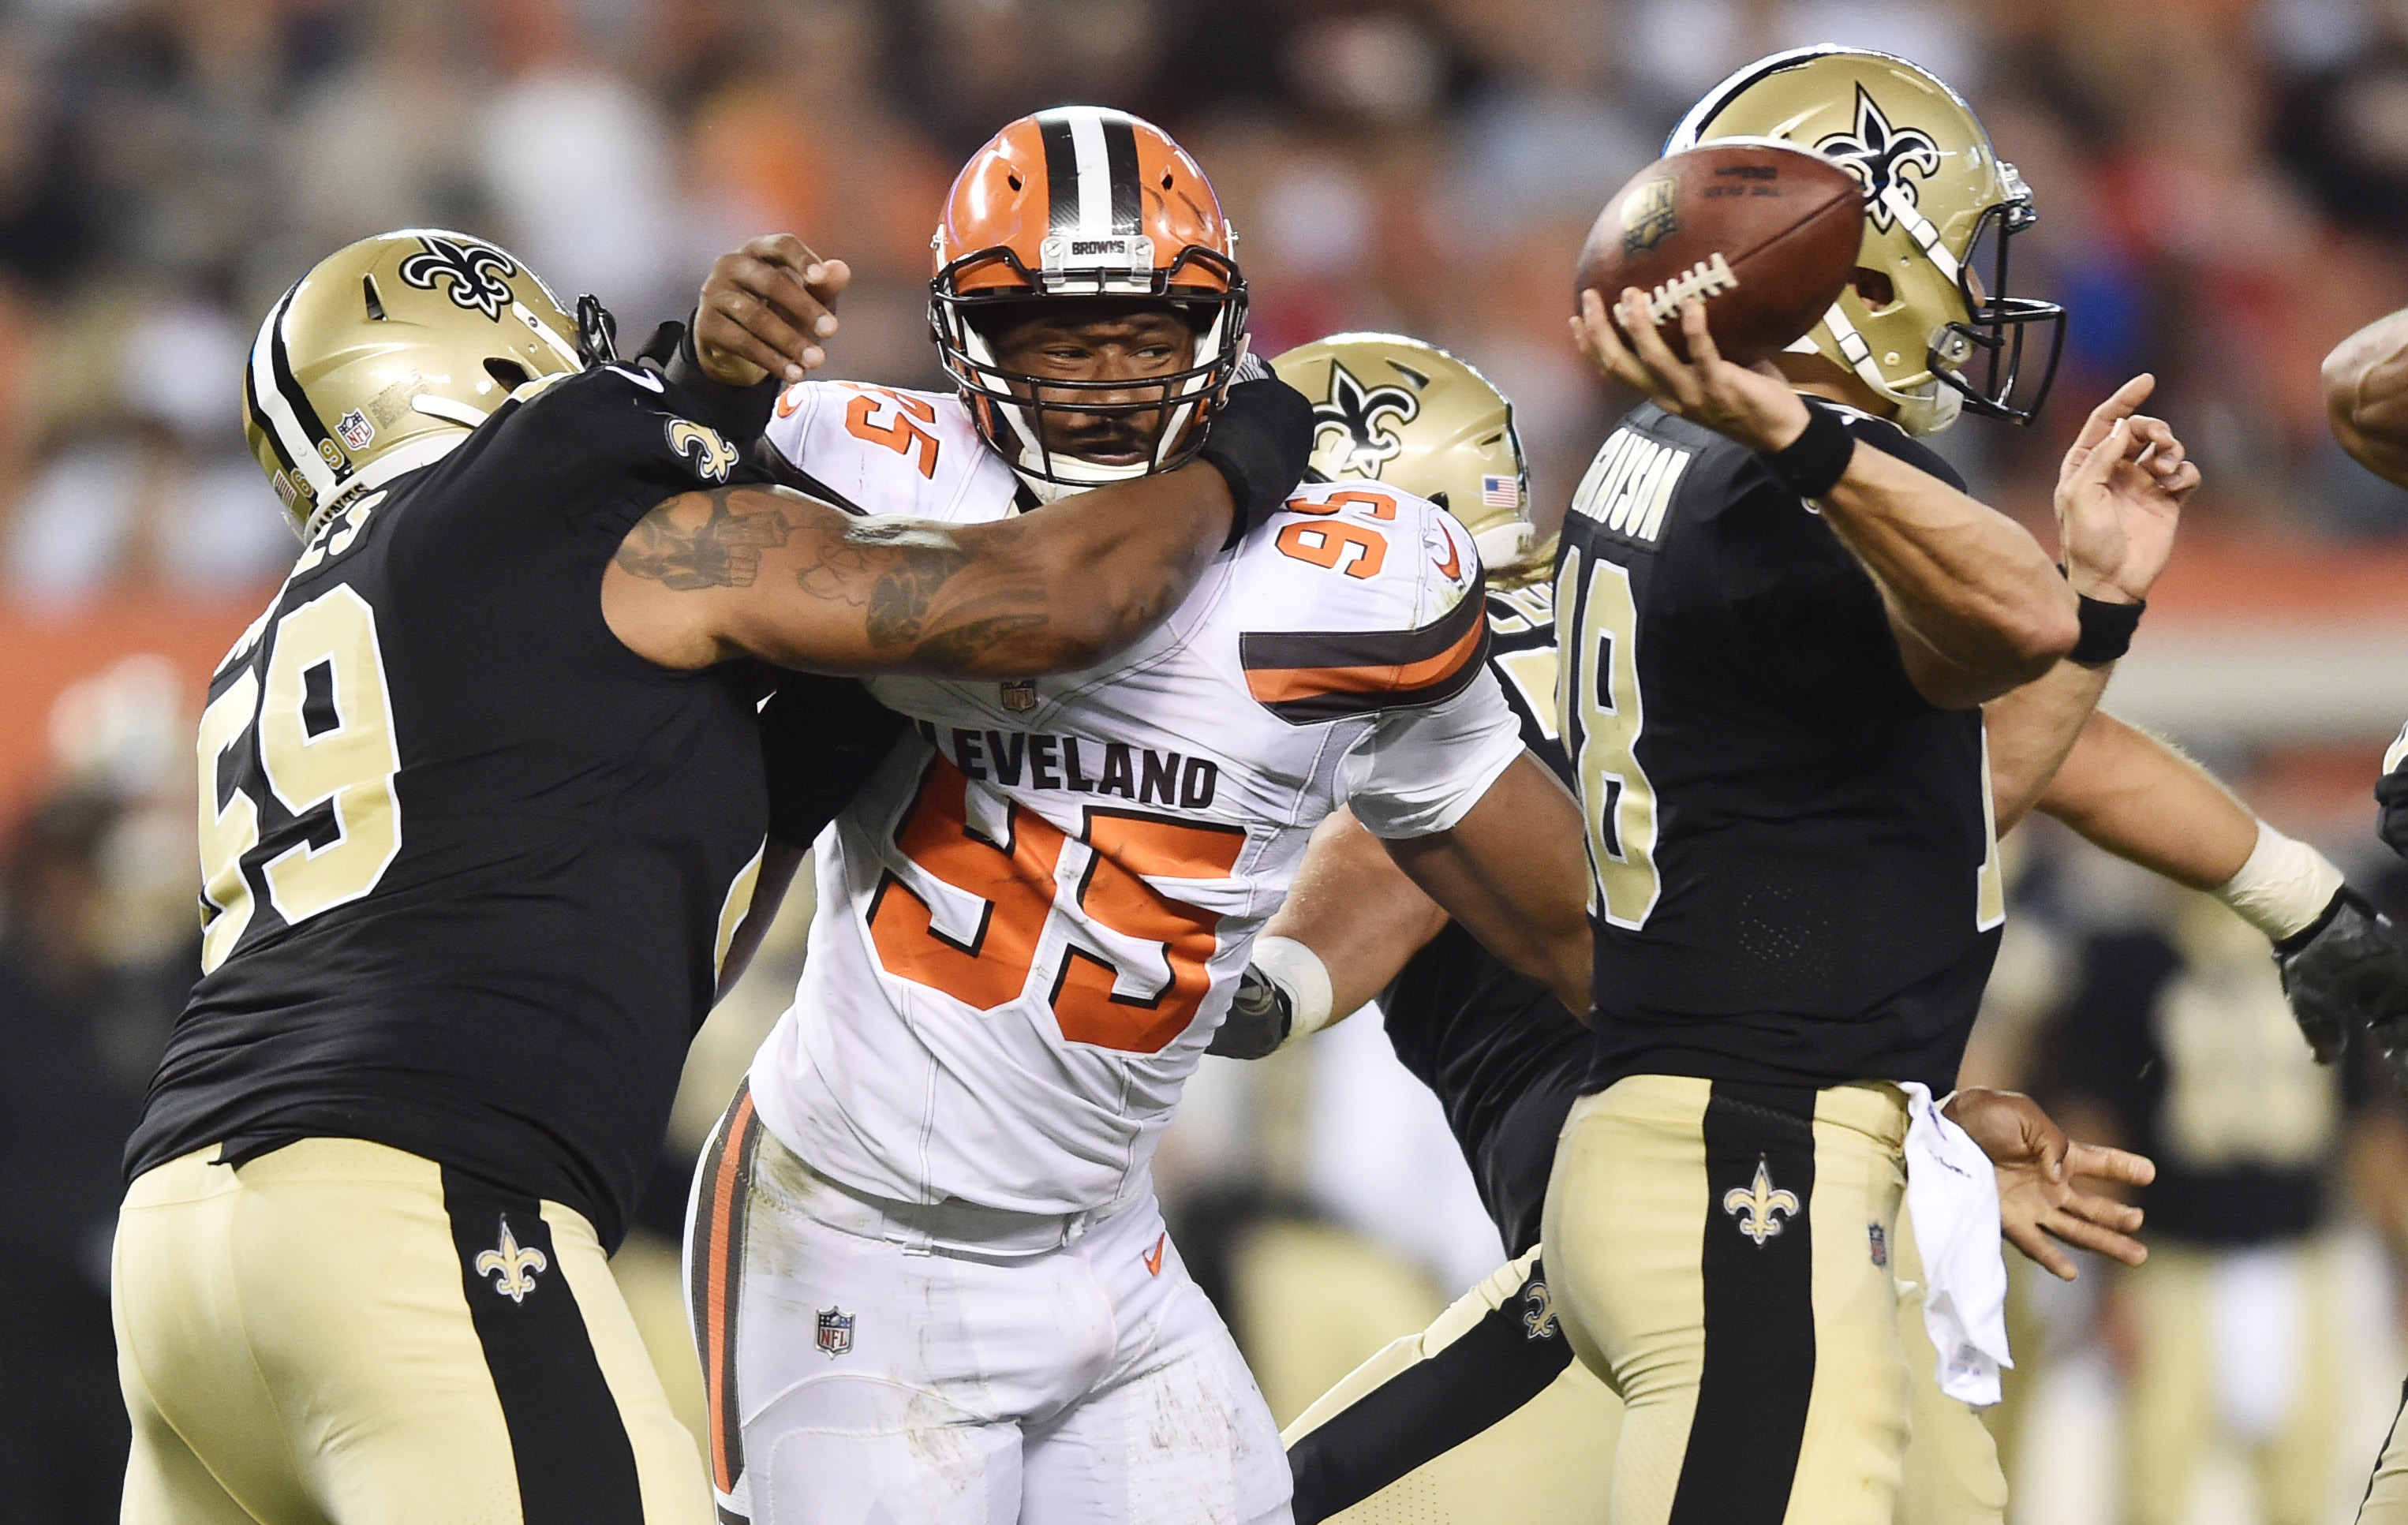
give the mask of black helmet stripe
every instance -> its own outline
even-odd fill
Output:
[[[256,384],[257,377],[257,364],[247,362],[243,369],[243,401],[249,416],[258,423],[262,436],[266,440],[279,465],[289,477],[294,471],[294,460],[278,430],[261,408]]]
[[[297,285],[280,304],[268,325],[268,348],[273,383],[307,435],[312,448],[317,447],[333,437],[292,370],[281,327],[297,290]],[[338,479],[349,473],[348,456],[335,471]]]
[[[1140,231],[1141,199],[1134,123],[1125,113],[1090,107],[1068,107],[1038,114],[1049,187],[1049,233],[1091,237],[1135,235]]]
[[[1112,235],[1135,235],[1140,231],[1140,192],[1134,124],[1124,115],[1114,112],[1101,114],[1107,172],[1111,196]]]
[[[1049,193],[1049,232],[1067,233],[1075,230],[1079,222],[1080,198],[1078,160],[1069,119],[1066,110],[1041,113],[1037,119],[1042,140]]]

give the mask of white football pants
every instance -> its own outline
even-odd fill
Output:
[[[1151,1194],[1091,1224],[1051,1219],[1056,1247],[1029,1252],[1027,1216],[880,1203],[835,1187],[768,1135],[741,1094],[704,1155],[687,1234],[688,1279],[710,1405],[712,1469],[724,1514],[762,1525],[1285,1525],[1291,1476],[1273,1420],[1225,1325],[1183,1267]]]

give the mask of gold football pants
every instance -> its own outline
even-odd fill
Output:
[[[1908,1373],[1890,1259],[1901,1206],[1906,1105],[1895,1087],[1868,1084],[1813,1090],[1640,1075],[1575,1104],[1561,1137],[1542,1227],[1555,1307],[1576,1353],[1625,1400],[1607,1517],[1612,1525],[1892,1525],[1910,1422]]]
[[[352,1139],[307,1139],[231,1168],[213,1164],[214,1146],[155,1167],[132,1183],[121,1212],[112,1268],[120,1369],[134,1432],[122,1517],[128,1525],[708,1525],[713,1511],[692,1441],[676,1420],[590,1225],[562,1204],[507,1195],[411,1154]]]
[[[1543,1264],[1535,1249],[1477,1285],[1424,1332],[1399,1339],[1368,1361],[1299,1416],[1283,1436],[1296,1476],[1296,1525],[1467,1525],[1498,1518],[1527,1525],[1605,1525],[1622,1403],[1556,1336]],[[1898,1525],[2001,1525],[2006,1501],[2005,1481],[1990,1434],[1975,1410],[1938,1389],[1935,1352],[1923,1327],[1919,1261],[1903,1211],[1895,1241],[1899,1327],[1908,1361],[1911,1424]]]

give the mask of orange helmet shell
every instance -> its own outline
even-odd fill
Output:
[[[1235,239],[1210,183],[1193,159],[1158,127],[1126,113],[1090,106],[1052,108],[1010,123],[970,159],[952,187],[933,243],[939,285],[950,295],[1168,294],[1174,289],[1202,294],[1229,292],[1235,281]]]

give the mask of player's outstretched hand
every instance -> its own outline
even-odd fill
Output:
[[[2343,1051],[2349,1030],[2363,1022],[2397,1077],[2408,1085],[2408,935],[2354,891],[2344,886],[2315,924],[2274,947],[2285,992],[2318,1062],[2330,1063]]]
[[[1743,367],[1721,358],[1709,332],[1703,302],[1694,297],[1683,304],[1680,320],[1691,359],[1683,362],[1664,340],[1648,312],[1646,294],[1627,287],[1612,314],[1594,289],[1581,292],[1581,312],[1570,320],[1575,343],[1606,376],[1641,393],[1670,412],[1709,427],[1758,451],[1775,451],[1795,441],[1806,427],[1811,415],[1788,381],[1770,366]]]
[[[1958,1091],[1945,1110],[1991,1157],[1999,1189],[2002,1235],[2031,1260],[2062,1279],[2075,1280],[2078,1268],[2054,1241],[2061,1241],[2136,1266],[2145,1261],[2147,1250],[2135,1236],[2143,1216],[2137,1206],[2081,1190],[2075,1182],[2086,1180],[2129,1186],[2147,1185],[2155,1176],[2152,1161],[2119,1149],[2072,1141],[2032,1099],[2020,1093],[1976,1088]]]
[[[823,259],[792,234],[760,235],[716,260],[700,293],[695,335],[696,355],[705,373],[714,380],[734,387],[752,387],[771,375],[792,383],[826,362],[823,342],[838,331],[834,305],[852,278],[849,266],[841,260]]]
[[[2141,603],[2169,560],[2182,506],[2201,480],[2197,466],[2187,461],[2185,448],[2165,421],[2136,411],[2155,390],[2155,377],[2144,374],[2127,382],[2091,413],[2062,464],[2055,502],[2067,576],[2078,594],[2112,603]]]

